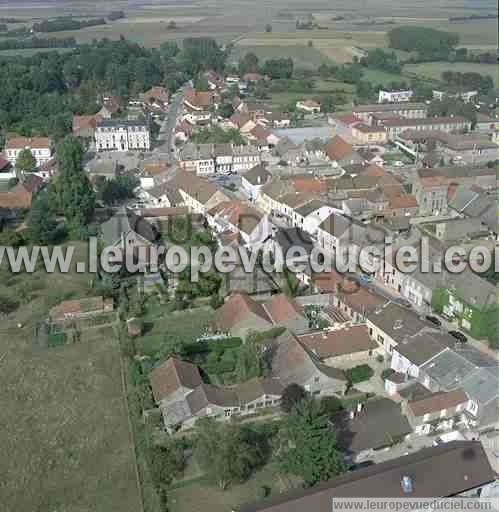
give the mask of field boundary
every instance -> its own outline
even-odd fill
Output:
[[[120,363],[120,369],[122,384],[122,397],[124,401],[129,433],[129,437],[132,444],[134,463],[134,467],[140,504],[140,512],[145,512],[144,501],[142,487],[142,481],[140,475],[137,452],[135,436],[130,414],[128,399],[128,389],[123,357],[118,342],[118,352]]]

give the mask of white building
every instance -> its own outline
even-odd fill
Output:
[[[233,167],[232,171],[236,174],[243,173],[251,169],[257,165],[261,164],[261,157],[260,153],[256,147],[251,145],[243,145],[241,146],[233,146]]]
[[[464,101],[465,103],[469,102],[478,95],[478,91],[474,90],[464,91],[453,91],[433,90],[433,99],[442,100],[445,98],[451,98],[460,99]]]
[[[380,90],[379,92],[378,103],[391,103],[406,102],[410,101],[414,94],[413,90],[392,90],[394,91],[386,90]]]
[[[96,148],[97,151],[128,151],[133,150],[148,151],[150,148],[150,133],[148,125],[145,121],[133,120],[120,120],[104,119],[97,123],[95,134]]]
[[[26,149],[30,150],[36,161],[37,168],[49,161],[52,157],[51,142],[49,138],[43,137],[36,137],[32,138],[24,137],[11,137],[7,139],[4,152],[7,159],[14,167],[18,157],[21,152]]]

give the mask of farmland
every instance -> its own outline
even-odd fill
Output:
[[[415,64],[406,65],[404,70],[409,73],[414,73],[422,77],[426,77],[431,79],[440,80],[442,72],[446,71],[463,72],[475,72],[484,75],[489,75],[494,78],[497,74],[497,68],[495,64],[464,63],[433,62],[431,62],[433,63]]]
[[[122,388],[119,347],[110,328],[84,332],[79,343],[48,349],[36,348],[33,342],[33,322],[46,316],[49,307],[66,298],[91,294],[89,275],[74,273],[50,275],[38,270],[34,275],[18,274],[8,277],[3,270],[0,281],[0,293],[4,296],[16,296],[21,302],[19,309],[2,320],[0,358],[1,375],[0,398],[2,405],[2,453],[0,471],[3,475],[2,506],[7,510],[46,510],[103,511],[116,509],[133,512],[141,509],[134,467],[134,458]],[[87,246],[78,243],[75,252],[83,262]]]

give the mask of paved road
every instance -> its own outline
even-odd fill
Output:
[[[166,158],[168,162],[172,162],[175,155],[175,130],[177,119],[181,109],[183,101],[183,90],[181,89],[171,97],[171,102],[166,117],[161,126],[160,131],[159,138],[165,142],[161,145],[153,151],[160,154]]]

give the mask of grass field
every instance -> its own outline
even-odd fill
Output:
[[[442,72],[446,71],[463,72],[476,72],[485,75],[489,75],[497,80],[497,66],[493,64],[465,63],[432,62],[431,63],[415,64],[406,65],[403,70],[410,73],[414,73],[422,77],[426,77],[431,79],[440,80]]]
[[[89,288],[89,275],[75,273],[47,275],[39,271],[32,275],[18,275],[8,280],[3,273],[0,282],[0,294],[16,293],[28,286],[32,301],[26,302],[13,314],[1,320],[0,335],[0,402],[2,406],[2,424],[0,470],[2,476],[2,510],[100,512],[111,510],[135,512],[141,509],[134,469],[134,459],[122,389],[119,348],[111,330],[93,330],[84,332],[80,343],[42,350],[33,348],[33,320],[45,317],[50,306],[66,297],[87,295]],[[77,254],[83,261],[86,247],[77,243]]]
[[[324,55],[316,48],[307,46],[305,40],[303,45],[293,45],[289,46],[283,45],[252,45],[239,44],[235,46],[234,51],[231,55],[231,61],[237,61],[247,53],[251,52],[257,55],[262,62],[274,58],[292,58],[296,67],[304,69],[316,68],[322,64],[332,64],[331,59]]]

